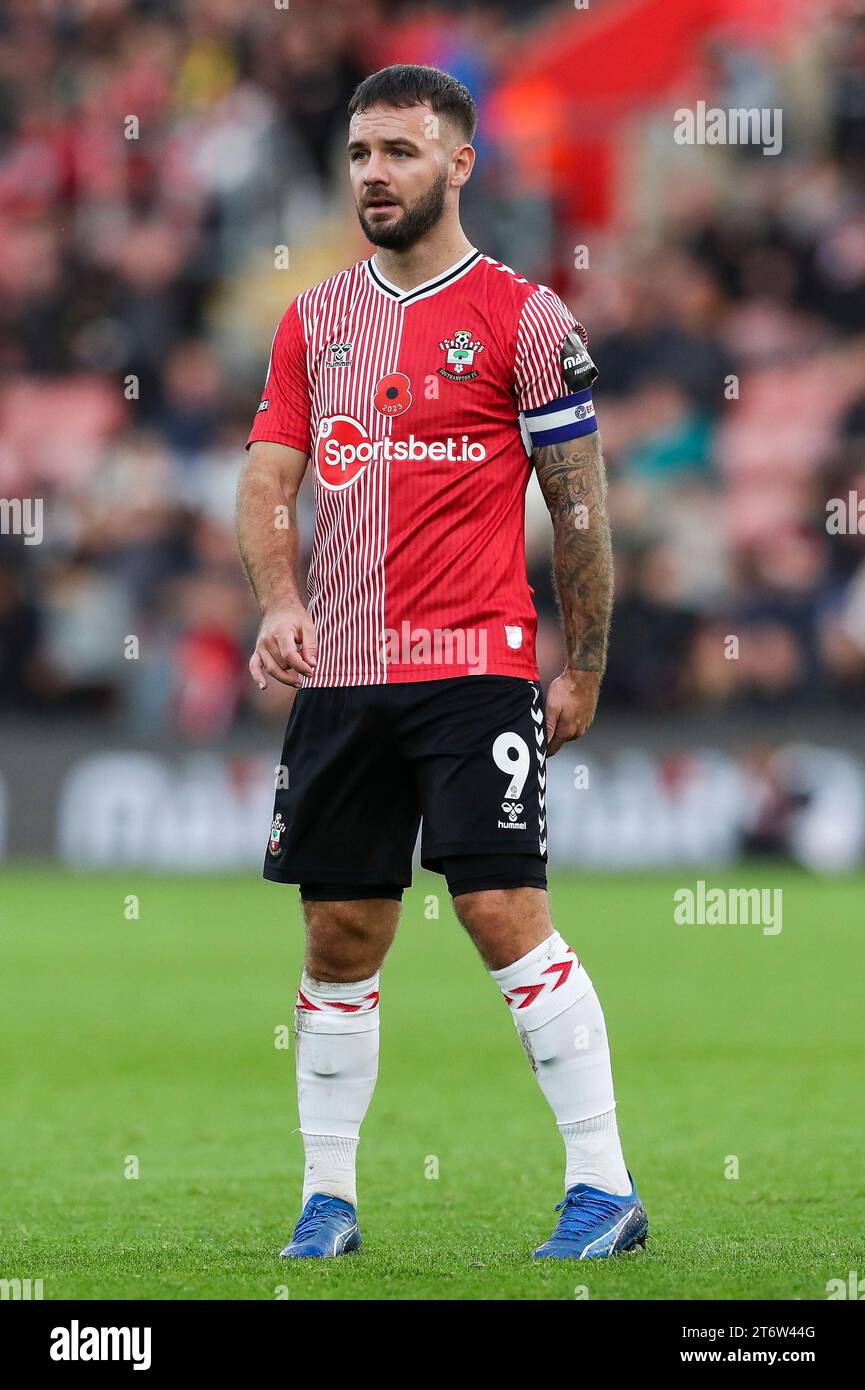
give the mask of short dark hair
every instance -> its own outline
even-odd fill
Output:
[[[396,64],[382,69],[365,78],[355,89],[348,106],[349,118],[376,105],[407,107],[420,103],[427,103],[433,112],[451,118],[458,126],[469,143],[473,139],[477,128],[477,106],[469,90],[453,76],[434,66]]]

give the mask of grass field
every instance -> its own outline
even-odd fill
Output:
[[[580,1284],[592,1299],[825,1298],[827,1279],[865,1273],[862,1072],[863,879],[821,881],[790,870],[750,869],[710,877],[711,884],[783,886],[783,931],[770,937],[757,926],[675,926],[671,894],[696,875],[557,878],[551,888],[556,924],[585,961],[606,1010],[625,1153],[649,1213],[649,1250],[607,1263],[531,1262],[529,1252],[552,1228],[563,1175],[560,1139],[500,997],[457,925],[442,880],[421,874],[406,897],[401,932],[382,975],[382,1070],[359,1150],[361,1255],[336,1261],[296,1263],[277,1258],[297,1216],[302,1158],[293,1089],[293,1051],[274,1047],[275,1028],[291,1024],[303,945],[297,892],[249,878],[70,877],[49,872],[6,871],[0,895],[3,1025],[0,1119],[0,1278],[41,1278],[47,1298],[275,1298],[281,1285],[292,1299],[573,1299]],[[440,920],[424,918],[426,893],[440,893]],[[123,917],[127,894],[140,896],[140,920]],[[723,1176],[729,1155],[739,1159],[739,1179]],[[130,1155],[140,1163],[137,1180],[123,1176]]]

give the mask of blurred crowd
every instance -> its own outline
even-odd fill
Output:
[[[672,142],[670,104],[622,127],[621,138],[644,171],[605,226],[574,225],[551,195],[526,198],[512,176],[506,135],[483,119],[526,34],[558,20],[558,8],[509,4],[395,4],[380,0],[290,0],[65,0],[37,5],[18,0],[0,9],[0,499],[44,498],[44,537],[39,545],[0,534],[0,708],[117,717],[133,728],[214,737],[242,721],[283,712],[282,692],[261,698],[245,672],[257,616],[237,560],[232,520],[234,490],[276,320],[295,293],[368,253],[350,201],[343,152],[347,99],[365,73],[394,60],[438,63],[468,83],[480,103],[479,164],[464,200],[466,234],[484,250],[557,289],[587,328],[600,376],[595,396],[610,477],[618,594],[604,699],[610,707],[644,713],[848,703],[865,692],[865,15],[845,4],[785,52],[730,34],[700,55],[716,106],[801,100],[808,119],[788,123],[781,155],[750,147],[683,151]],[[540,614],[539,655],[544,681],[556,674],[562,654],[549,566],[550,526],[538,493],[530,492],[527,520],[529,570]],[[312,494],[305,484],[300,515],[306,549],[313,533]],[[826,525],[830,500],[844,500],[847,525]],[[589,246],[589,267],[572,265],[571,246]]]

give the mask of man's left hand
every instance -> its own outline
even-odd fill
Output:
[[[568,668],[550,684],[546,699],[546,729],[548,745],[548,756],[553,756],[566,742],[579,738],[586,733],[593,721],[599,696],[602,674],[594,671],[578,671]]]

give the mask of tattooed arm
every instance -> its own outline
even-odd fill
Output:
[[[613,566],[610,531],[606,509],[606,478],[598,431],[559,443],[534,448],[533,454],[536,471],[552,519],[554,535],[553,567],[566,644],[567,660],[563,673],[550,685],[546,703],[547,736],[551,756],[565,743],[586,733],[593,720],[605,666],[613,596]]]

